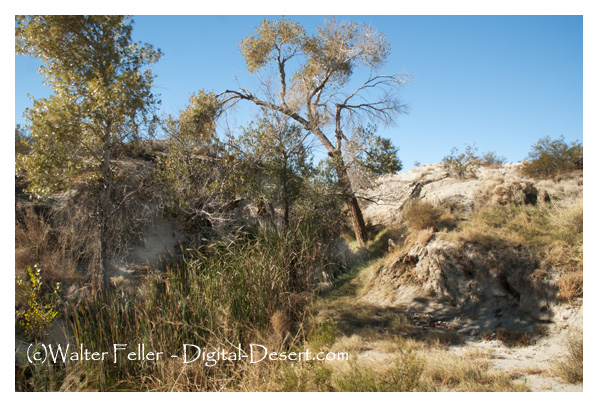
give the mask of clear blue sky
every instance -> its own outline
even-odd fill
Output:
[[[351,20],[370,24],[385,34],[392,48],[384,73],[406,72],[413,78],[400,95],[409,108],[409,113],[398,118],[396,126],[389,128],[379,127],[379,133],[390,138],[400,150],[399,155],[407,170],[417,161],[424,163],[439,162],[454,146],[462,149],[465,144],[475,143],[480,152],[494,151],[513,162],[522,160],[539,137],[564,135],[566,141],[583,140],[583,16],[337,16],[338,20]],[[163,112],[175,114],[186,105],[190,93],[203,89],[219,91],[237,88],[237,80],[243,87],[251,87],[252,82],[238,48],[239,41],[253,32],[264,16],[134,16],[134,39],[155,45],[163,51],[164,57],[154,66],[155,92],[161,95]],[[38,62],[28,57],[15,57],[15,122],[24,123],[22,113],[31,103],[27,96],[42,97],[50,92],[41,85],[41,77],[35,73]],[[310,32],[327,17],[321,16],[286,16],[301,23]],[[238,106],[241,123],[252,108],[250,102]]]

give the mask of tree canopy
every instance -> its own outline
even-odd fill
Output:
[[[255,33],[242,40],[240,50],[246,61],[247,69],[251,73],[270,68],[274,75],[263,81],[262,92],[256,94],[244,88],[223,91],[224,103],[248,100],[259,106],[286,115],[315,136],[326,149],[333,161],[338,180],[344,185],[344,193],[359,244],[363,246],[368,238],[364,222],[347,169],[344,156],[344,145],[352,133],[365,120],[390,124],[397,115],[405,112],[406,108],[397,97],[399,89],[410,78],[402,74],[383,75],[376,73],[384,64],[391,50],[384,36],[371,27],[351,22],[338,22],[334,17],[327,20],[310,36],[297,22],[283,18],[274,21],[264,20],[256,29]],[[359,69],[366,69],[367,75],[357,85],[352,80]]]
[[[45,79],[44,83],[52,87],[53,93],[50,97],[35,100],[32,108],[26,111],[31,137],[31,153],[20,161],[20,169],[26,171],[31,182],[30,190],[38,196],[43,196],[66,186],[79,174],[86,171],[106,173],[107,158],[115,145],[127,139],[139,137],[140,126],[150,119],[156,98],[151,91],[153,80],[152,71],[145,67],[159,60],[162,53],[151,46],[132,42],[131,35],[132,27],[130,18],[122,16],[16,16],[16,52],[38,58],[42,63],[40,70]]]
[[[152,120],[153,107],[157,101],[151,90],[153,79],[152,71],[147,66],[157,61],[162,53],[147,44],[134,43],[131,38],[132,20],[124,16],[16,16],[16,52],[38,58],[42,63],[40,72],[54,92],[50,97],[35,100],[32,108],[26,111],[30,136],[30,152],[17,158],[17,167],[20,173],[25,175],[29,183],[28,190],[37,197],[43,197],[68,186],[79,176],[85,174],[100,185],[96,216],[98,224],[100,247],[100,271],[103,286],[107,288],[110,283],[109,219],[115,208],[111,198],[115,176],[112,162],[118,145],[127,140],[139,138],[142,126]]]

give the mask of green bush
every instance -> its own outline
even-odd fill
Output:
[[[20,326],[24,328],[26,334],[32,338],[39,339],[45,335],[48,328],[59,314],[58,309],[60,302],[59,294],[60,286],[58,282],[50,295],[42,292],[42,284],[41,271],[37,264],[32,267],[27,265],[28,280],[17,279],[17,285],[25,289],[27,301],[26,310],[16,312],[17,319]]]
[[[552,178],[568,174],[574,171],[583,169],[583,149],[582,145],[576,141],[567,144],[562,136],[554,140],[548,136],[540,139],[537,143],[532,146],[532,150],[528,155],[527,161],[523,165],[521,170],[523,175],[538,179],[543,179]]]

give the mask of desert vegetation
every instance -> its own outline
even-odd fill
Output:
[[[398,148],[378,133],[376,123],[388,122],[406,109],[396,96],[407,75],[371,75],[354,89],[346,89],[355,70],[381,68],[390,50],[384,36],[367,26],[327,19],[314,36],[290,19],[266,20],[239,45],[250,73],[271,69],[279,83],[260,94],[242,88],[218,93],[197,89],[177,115],[157,116],[151,66],[163,56],[160,50],[132,42],[130,18],[119,16],[17,16],[16,23],[17,52],[39,58],[54,95],[37,101],[27,113],[28,127],[15,130],[15,271],[16,391],[278,391],[399,392],[422,391],[529,391],[524,371],[503,370],[494,363],[494,348],[467,348],[472,342],[516,349],[544,341],[556,310],[567,307],[574,316],[582,305],[583,277],[582,145],[541,139],[523,164],[509,164],[494,151],[479,157],[474,147],[452,151],[441,163],[403,174]],[[188,362],[169,356],[186,352],[185,345],[240,352],[253,344],[287,357],[310,350],[338,356],[330,361],[265,359],[257,364],[243,358]],[[144,345],[144,353],[162,351],[167,357],[103,359],[68,358],[40,363],[27,360],[27,345],[41,352],[44,345],[61,343],[77,350],[117,353],[116,345]],[[582,383],[582,340],[571,336],[566,357],[545,372],[572,384]],[[236,104],[251,103],[260,109],[254,120],[233,132],[220,121]],[[323,159],[314,154],[314,144],[321,144],[328,153]],[[379,180],[398,181],[390,193]],[[301,64],[286,64],[290,59],[302,57]]]

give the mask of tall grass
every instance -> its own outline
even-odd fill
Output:
[[[163,351],[166,356],[180,355],[184,343],[206,347],[231,350],[237,346],[260,341],[263,345],[273,316],[286,316],[298,326],[302,317],[302,307],[295,294],[308,290],[313,283],[313,276],[336,267],[330,256],[329,248],[308,225],[296,230],[263,231],[254,236],[241,236],[229,242],[219,242],[187,253],[183,262],[168,267],[162,272],[156,271],[143,278],[134,293],[110,291],[82,301],[71,310],[72,328],[76,345],[95,351],[112,351],[115,344],[128,344],[128,348],[135,350],[137,344],[144,344],[146,351]],[[242,383],[248,365],[227,361],[208,367],[203,364],[185,365],[177,360],[167,358],[163,361],[130,361],[124,357],[116,360],[81,362],[68,367],[64,370],[81,372],[88,389],[111,390],[129,389],[142,390],[207,390],[234,389]]]

